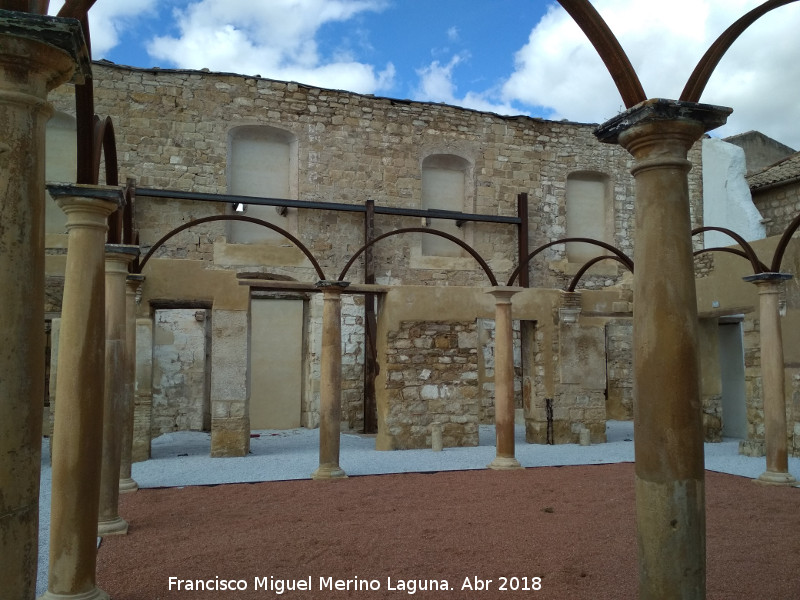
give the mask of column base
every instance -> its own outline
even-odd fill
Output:
[[[321,465],[310,475],[313,480],[335,479],[348,478],[347,474],[337,465]]]
[[[794,486],[798,485],[798,481],[789,473],[781,473],[767,470],[756,479],[753,482],[766,485],[787,486]]]
[[[131,478],[119,479],[119,493],[128,493],[136,491],[139,489],[138,483]]]
[[[115,519],[108,521],[102,521],[98,523],[97,537],[103,537],[113,535],[126,535],[128,531],[128,523],[120,517],[116,517]]]
[[[48,591],[37,599],[40,600],[110,600],[110,596],[100,588],[94,587],[93,589],[87,592],[83,592],[74,594],[61,594]]]
[[[494,470],[514,470],[523,468],[516,458],[512,457],[506,457],[498,456],[486,467]]]

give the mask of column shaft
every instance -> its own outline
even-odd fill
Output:
[[[758,285],[760,309],[760,334],[762,389],[764,414],[766,457],[766,471],[759,476],[758,481],[765,483],[789,485],[797,483],[788,468],[788,447],[785,390],[785,371],[779,307],[779,295],[781,282],[790,276],[779,274],[762,274],[762,276],[747,277],[746,280],[756,281]]]
[[[522,468],[515,456],[515,431],[513,345],[512,310],[511,297],[519,290],[512,288],[494,288],[488,292],[495,297],[495,342],[494,365],[496,445],[496,457],[487,467],[499,470]]]
[[[339,465],[340,445],[341,398],[341,290],[343,286],[325,282],[323,288],[323,322],[321,350],[320,385],[320,424],[319,467],[310,475],[314,479],[326,479],[347,477]]]
[[[45,203],[44,173],[45,124],[53,110],[46,100],[48,91],[70,78],[75,70],[75,62],[68,52],[41,41],[52,27],[27,14],[12,13],[0,19],[0,191],[0,329],[4,333],[0,362],[0,507],[0,589],[5,597],[27,600],[35,596],[38,547],[39,497],[44,389],[44,217]],[[18,37],[11,32],[27,29],[28,36]]]
[[[57,200],[67,215],[68,245],[64,288],[56,389],[56,407],[53,442],[51,519],[48,591],[43,598],[50,600],[73,597],[83,599],[108,598],[95,584],[96,545],[102,441],[104,377],[104,325],[105,287],[103,267],[106,219],[118,206],[113,202],[99,199],[64,196]]]
[[[136,367],[136,293],[143,279],[142,275],[128,275],[126,282],[126,322],[124,368],[125,387],[121,409],[121,454],[119,488],[120,494],[138,490],[138,484],[132,477],[132,453],[134,418]]]
[[[702,413],[699,383],[697,319],[688,182],[688,151],[704,132],[724,123],[730,109],[655,98],[636,106],[599,128],[596,134],[602,141],[618,143],[633,155],[636,196],[634,307],[634,433],[636,468],[636,511],[639,569],[639,598],[651,600],[673,599],[698,600],[705,598],[705,494]]]
[[[118,515],[118,510],[122,428],[124,416],[127,375],[125,367],[126,331],[126,280],[128,273],[128,266],[138,253],[137,246],[110,245],[106,246],[105,269],[105,288],[106,296],[105,319],[105,386],[103,420],[102,464],[100,486],[98,528],[98,536],[127,533],[128,523]]]

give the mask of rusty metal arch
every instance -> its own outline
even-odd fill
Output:
[[[714,247],[710,248],[706,248],[694,251],[693,256],[697,257],[704,253],[717,252],[729,253],[743,258],[750,262],[750,258],[743,250],[735,248],[725,247]],[[759,261],[759,264],[762,270],[761,272],[766,272],[770,269],[764,264]]]
[[[629,108],[648,99],[641,83],[630,61],[613,33],[597,11],[587,0],[559,0],[560,4],[580,27],[602,59],[622,97],[625,107]]]
[[[733,23],[729,28],[725,30],[709,48],[698,63],[688,80],[680,96],[680,101],[698,102],[713,72],[726,52],[741,34],[760,17],[774,9],[791,3],[798,0],[769,0],[750,11]]]
[[[327,279],[318,262],[313,255],[303,243],[293,235],[281,228],[268,222],[256,218],[236,215],[216,215],[197,219],[184,224],[170,231],[155,243],[144,257],[138,266],[137,273],[141,273],[145,266],[156,250],[162,246],[167,240],[190,227],[208,222],[219,221],[242,221],[252,223],[266,227],[280,234],[289,240],[302,251],[311,263],[321,281]]]
[[[461,240],[447,233],[435,230],[418,227],[413,228],[406,228],[395,230],[379,236],[375,238],[360,248],[350,259],[347,263],[339,276],[339,280],[342,281],[352,265],[361,254],[379,241],[392,236],[405,233],[424,233],[438,236],[449,240],[455,243],[470,254],[479,264],[489,279],[493,287],[498,285],[496,278],[488,264],[473,248]]]
[[[573,237],[575,238],[563,238],[549,242],[539,247],[527,256],[525,260],[513,271],[506,285],[511,286],[519,274],[523,267],[527,267],[530,261],[537,255],[546,249],[555,245],[573,242],[579,242],[588,243],[605,249],[613,253],[616,258],[632,272],[634,271],[634,263],[627,255],[612,245],[602,241],[589,238]]]
[[[791,240],[793,235],[800,227],[800,214],[793,219],[793,220],[784,232],[775,250],[771,266],[771,272],[779,272],[784,255],[789,243]]]
[[[589,260],[577,271],[570,283],[566,291],[569,292],[574,292],[577,285],[582,277],[586,272],[590,268],[596,264],[604,260],[614,260],[620,263],[627,268],[633,274],[633,270],[630,265],[626,263],[623,259],[615,255],[602,255]]]
[[[101,120],[96,114],[94,120],[93,153],[92,158],[93,180],[99,184],[99,173],[101,161],[105,159],[105,180],[106,185],[119,185],[119,178],[118,163],[115,136],[114,126],[110,117]]]
[[[727,228],[711,226],[705,226],[693,229],[691,234],[693,236],[706,231],[717,231],[725,234],[732,238],[742,249],[746,257],[750,262],[755,275],[762,272],[767,268],[759,259],[755,251],[749,243],[741,236],[735,232]]]

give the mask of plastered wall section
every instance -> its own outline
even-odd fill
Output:
[[[745,370],[745,387],[748,428],[747,439],[740,443],[740,452],[757,456],[764,454],[764,426],[762,384],[760,368],[759,305],[757,285],[742,281],[742,277],[752,274],[752,269],[747,261],[735,256],[721,253],[714,256],[715,266],[713,273],[697,281],[698,311],[701,319],[713,319],[728,315],[744,314],[743,327]],[[785,385],[787,420],[787,435],[789,451],[795,456],[800,456],[800,337],[800,284],[796,276],[785,284],[780,301],[785,307],[781,321],[785,371]],[[800,273],[800,245],[796,239],[789,243],[780,271],[795,274]],[[762,262],[770,263],[779,238],[773,237],[751,243]],[[704,379],[703,390],[714,390],[715,373],[713,369],[701,372]]]

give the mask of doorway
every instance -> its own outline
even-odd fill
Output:
[[[747,438],[747,420],[742,322],[742,317],[728,317],[720,319],[718,333],[722,399],[722,437],[742,439]]]
[[[250,363],[248,371],[250,379],[250,426],[252,430],[269,429],[289,429],[301,427],[303,319],[304,302],[300,299],[270,298],[252,298],[249,353]]]

